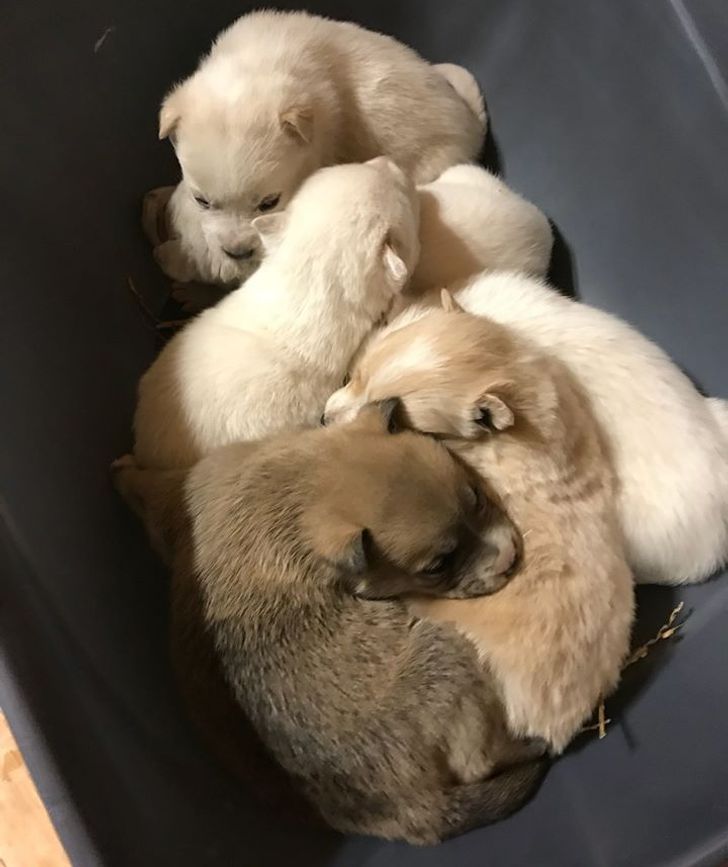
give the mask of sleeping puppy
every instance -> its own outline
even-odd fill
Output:
[[[604,311],[566,298],[537,280],[513,273],[481,274],[455,290],[456,301],[467,311],[500,322],[564,363],[587,394],[606,438],[618,481],[617,502],[629,560],[639,582],[670,584],[698,581],[714,573],[728,561],[728,401],[703,397],[664,351],[627,323]],[[411,320],[440,304],[439,291],[408,310],[400,322]]]
[[[548,220],[538,208],[514,192],[495,176],[479,166],[464,164],[447,169],[436,181],[418,188],[420,200],[420,259],[404,294],[397,305],[410,303],[426,291],[443,287],[486,270],[514,270],[537,276],[544,276],[548,270],[553,242],[552,231]]]
[[[216,447],[239,440],[254,439],[290,428],[317,425],[328,396],[341,384],[354,352],[403,287],[417,259],[418,202],[414,186],[394,163],[382,156],[366,164],[331,167],[319,171],[303,184],[286,212],[257,217],[255,227],[270,250],[262,266],[243,287],[194,320],[168,344],[140,382],[135,421],[135,456],[142,466],[164,468],[189,466]]]
[[[366,401],[399,395],[407,426],[441,437],[456,454],[491,483],[523,535],[523,559],[519,572],[502,591],[488,599],[462,601],[420,600],[411,606],[416,615],[453,623],[476,644],[480,655],[499,683],[511,729],[516,735],[542,737],[556,754],[563,750],[601,699],[615,688],[628,647],[633,616],[633,579],[625,559],[623,539],[615,508],[615,479],[602,436],[584,392],[562,364],[498,323],[461,312],[444,292],[445,310],[432,310],[411,324],[385,331],[372,340],[354,370],[349,384],[328,401],[326,423],[353,416]]]
[[[448,169],[433,182],[418,187],[420,206],[420,257],[406,289],[396,305],[400,310],[426,292],[472,276],[486,270],[513,270],[544,277],[549,266],[553,241],[552,231],[548,220],[540,210],[510,189],[499,179],[484,169],[470,164],[461,164]],[[218,301],[225,293],[224,287],[195,285],[175,288],[175,296],[190,310],[202,309]],[[162,212],[161,220],[158,212],[146,231],[155,247],[163,246],[170,230]],[[185,275],[190,282],[204,280],[203,273],[191,268]]]
[[[510,814],[533,792],[544,771],[543,744],[519,741],[508,733],[497,692],[468,642],[448,627],[415,619],[400,601],[372,601],[408,593],[457,597],[502,591],[517,556],[516,530],[479,480],[434,440],[393,429],[394,401],[365,408],[351,425],[283,435],[264,442],[235,444],[211,454],[190,471],[143,471],[128,457],[115,465],[115,482],[177,574],[173,586],[180,587],[180,571],[200,589],[204,621],[228,683],[266,745],[334,829],[430,844]]]
[[[243,281],[258,265],[263,250],[251,222],[256,216],[285,208],[301,182],[321,166],[364,161],[383,154],[392,158],[419,184],[435,179],[446,167],[477,158],[485,133],[485,113],[477,84],[466,70],[450,65],[435,68],[396,40],[349,23],[333,21],[300,12],[261,11],[245,15],[220,34],[194,74],[174,88],[165,99],[160,112],[159,137],[172,139],[184,178],[169,203],[175,238],[157,248],[156,255],[163,270],[176,280],[228,284]],[[149,224],[165,197],[161,192],[150,199],[145,220]]]

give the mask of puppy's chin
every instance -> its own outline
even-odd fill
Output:
[[[205,237],[203,249],[196,249],[195,263],[205,281],[231,288],[236,288],[244,282],[257,270],[261,263],[262,256],[256,255],[249,259],[241,260],[235,260],[226,255],[218,243]]]
[[[221,251],[215,252],[211,251],[210,254],[213,272],[217,275],[216,279],[219,283],[232,286],[239,285],[244,282],[257,270],[261,263],[261,259],[257,257],[241,262],[236,262],[227,257],[225,253]]]

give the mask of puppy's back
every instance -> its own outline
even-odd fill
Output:
[[[420,235],[421,245],[420,259],[408,289],[408,297],[416,296],[429,290],[442,288],[486,270],[512,270],[539,276],[544,276],[548,268],[553,240],[551,228],[545,215],[535,206],[507,187],[502,181],[478,166],[466,164],[451,167],[438,179],[420,189],[421,203]]]
[[[443,74],[424,60],[412,49],[391,37],[348,22],[335,21],[301,12],[260,11],[244,15],[219,36],[203,66],[236,58],[250,74],[262,69],[289,74],[301,82],[302,98],[306,99],[305,83],[332,76],[341,92],[339,109],[342,121],[335,158],[337,162],[361,161],[383,154],[390,156],[419,183],[431,181],[449,166],[477,158],[485,133],[485,123]]]

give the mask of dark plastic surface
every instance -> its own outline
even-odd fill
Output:
[[[75,866],[121,867],[310,865],[314,867],[521,867],[651,867],[655,865],[718,865],[728,854],[728,579],[685,590],[649,589],[641,594],[641,631],[649,633],[681,597],[692,611],[681,642],[661,649],[632,672],[608,713],[614,720],[604,741],[583,742],[555,766],[535,801],[511,820],[428,851],[302,830],[282,824],[214,771],[186,726],[172,687],[165,648],[165,580],[138,528],[108,487],[108,461],[128,448],[135,381],[155,352],[155,339],[127,289],[128,276],[157,310],[165,292],[138,224],[140,194],[177,176],[169,146],[156,141],[156,106],[169,83],[190,71],[215,32],[249,7],[236,1],[39,0],[5,4],[0,29],[0,182],[1,186],[0,447],[0,626],[3,646],[0,698]],[[569,245],[577,289],[583,298],[623,315],[656,339],[710,392],[728,396],[728,7],[723,0],[507,0],[457,3],[388,1],[312,3],[308,8],[388,31],[435,61],[455,61],[472,68],[485,88],[494,132],[488,157],[499,158],[507,181],[551,214]]]

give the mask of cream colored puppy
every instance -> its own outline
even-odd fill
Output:
[[[169,343],[140,382],[135,422],[135,456],[140,466],[166,468],[189,466],[214,448],[236,441],[260,438],[296,426],[318,424],[327,397],[341,383],[353,353],[404,286],[418,255],[417,226],[418,202],[414,186],[396,165],[384,157],[366,163],[322,169],[305,182],[285,213],[257,218],[255,227],[270,250],[261,268],[238,290],[198,317]]]
[[[160,265],[173,279],[228,283],[245,278],[258,264],[262,250],[251,222],[258,214],[284,209],[301,182],[321,166],[366,160],[379,155],[391,156],[418,184],[435,179],[446,167],[477,157],[485,135],[485,113],[477,84],[467,71],[449,64],[434,68],[413,51],[390,37],[354,25],[296,12],[261,11],[245,15],[220,34],[194,74],[170,91],[161,108],[159,136],[172,139],[184,178],[169,202],[175,238],[155,251]],[[159,192],[150,201],[148,208],[154,211]]]
[[[383,333],[370,343],[354,370],[350,384],[330,401],[326,417],[343,418],[357,412],[361,401],[396,396],[402,400],[406,425],[438,436],[491,485],[523,536],[522,566],[509,583],[493,597],[474,600],[419,600],[411,607],[420,616],[452,622],[472,640],[499,683],[513,734],[546,739],[554,753],[562,751],[601,699],[615,688],[628,647],[633,613],[633,579],[626,561],[623,539],[615,507],[616,482],[604,440],[583,390],[562,363],[494,321],[466,314],[450,304],[450,312],[434,310],[409,325]]]
[[[542,283],[517,274],[501,273],[476,277],[454,294],[459,304],[468,311],[501,322],[563,361],[590,397],[596,417],[605,432],[619,482],[618,503],[629,559],[638,581],[671,584],[698,581],[714,573],[728,558],[728,404],[723,400],[704,397],[661,349],[624,321],[594,307],[565,298]],[[426,313],[425,305],[410,308],[389,327],[396,328]],[[434,292],[427,303],[440,304]]]
[[[552,231],[548,220],[538,208],[517,194],[491,173],[476,165],[462,164],[448,169],[435,181],[419,187],[420,203],[420,259],[406,291],[398,303],[408,303],[427,290],[438,289],[486,270],[512,270],[543,277],[548,270],[553,242]]]

